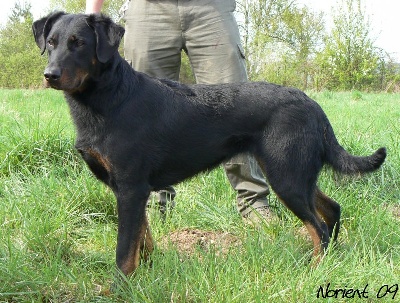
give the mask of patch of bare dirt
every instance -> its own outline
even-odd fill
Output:
[[[165,236],[159,241],[159,248],[165,249],[173,247],[178,250],[179,253],[191,256],[196,254],[201,251],[208,252],[214,250],[218,256],[225,256],[233,248],[240,246],[242,242],[240,238],[227,232],[211,231],[207,231],[196,229],[182,229],[184,230],[179,230]]]
[[[393,205],[389,204],[384,204],[383,206],[385,207],[388,212],[392,214],[395,219],[400,220],[400,204]]]
[[[393,215],[396,219],[400,219],[400,205],[395,206],[391,207],[391,210]]]

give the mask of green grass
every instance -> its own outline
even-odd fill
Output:
[[[220,168],[210,173],[200,175],[177,186],[177,206],[163,225],[154,211],[150,211],[154,239],[158,241],[174,231],[188,227],[206,230],[229,232],[242,239],[241,245],[232,247],[227,255],[218,255],[216,249],[201,250],[195,255],[186,255],[173,247],[156,249],[152,257],[152,264],[142,264],[133,276],[110,297],[101,297],[101,291],[108,288],[115,273],[116,216],[114,195],[92,176],[74,149],[74,129],[61,93],[50,90],[0,90],[0,302],[260,302],[374,302],[381,286],[400,284],[400,188],[400,94],[370,94],[358,92],[340,93],[309,93],[323,107],[332,123],[339,141],[353,154],[368,154],[382,145],[387,147],[389,156],[382,169],[373,174],[357,178],[341,177],[328,170],[321,172],[320,187],[342,205],[342,228],[337,247],[330,249],[322,263],[314,269],[309,263],[312,246],[310,241],[300,234],[301,223],[271,195],[270,199],[281,220],[260,230],[251,229],[244,225],[235,207],[235,195]],[[368,299],[316,298],[320,286],[326,287],[328,282],[332,288],[352,288],[363,289],[368,284]],[[394,301],[390,293],[378,302],[395,302],[400,300],[400,289]]]

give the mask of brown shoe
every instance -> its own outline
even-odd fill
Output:
[[[268,224],[267,225],[270,223],[275,219],[276,219],[276,215],[272,212],[269,206],[265,206],[255,209],[251,210],[251,211],[242,217],[243,221],[245,223],[254,227],[261,227],[263,223],[264,224]]]

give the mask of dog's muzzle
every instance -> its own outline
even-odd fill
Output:
[[[47,83],[50,87],[57,88],[60,86],[61,74],[62,72],[60,68],[55,68],[47,67],[44,72],[44,77]]]

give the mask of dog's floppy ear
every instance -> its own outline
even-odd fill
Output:
[[[94,30],[96,38],[96,51],[97,57],[100,62],[105,63],[110,60],[114,53],[118,51],[118,48],[125,31],[123,27],[115,23],[109,18],[103,15],[90,15],[88,18],[88,23]]]
[[[61,16],[65,15],[65,13],[63,12],[53,12],[53,13],[34,22],[32,26],[32,29],[35,40],[36,43],[41,50],[41,54],[43,54],[46,48],[46,40],[49,33],[53,25]]]

